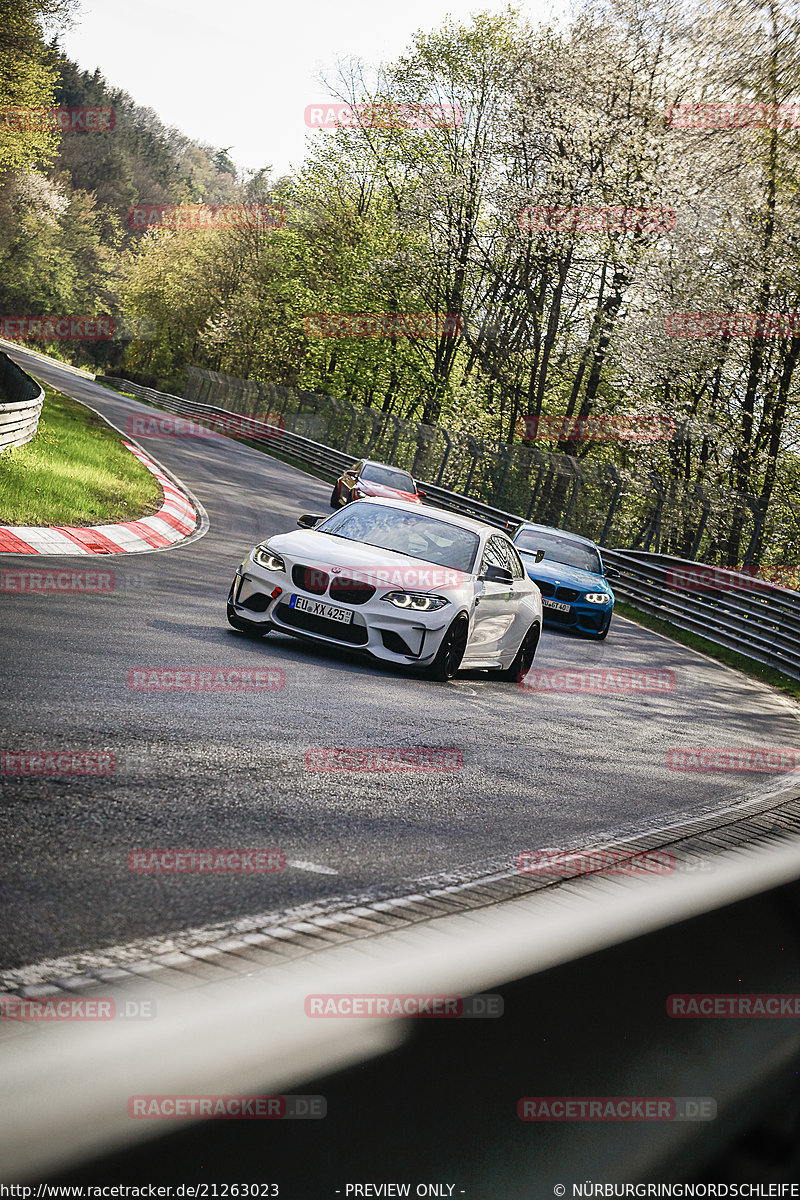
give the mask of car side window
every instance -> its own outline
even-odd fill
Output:
[[[503,545],[508,561],[508,567],[511,571],[515,579],[525,578],[526,573],[518,552],[510,541],[503,540]]]
[[[503,551],[501,539],[493,536],[489,538],[486,546],[481,564],[480,573],[482,575],[490,564],[508,569],[508,563]]]

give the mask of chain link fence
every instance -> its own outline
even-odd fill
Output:
[[[276,414],[290,431],[359,458],[371,458],[407,469],[421,480],[543,524],[557,526],[588,537],[601,544],[658,553],[665,552],[709,563],[727,563],[731,543],[741,548],[736,556],[742,565],[751,565],[763,523],[755,497],[727,490],[712,493],[665,480],[654,470],[639,474],[615,464],[544,451],[529,445],[500,443],[397,417],[393,414],[315,393],[266,382],[239,379],[205,369],[190,367],[184,398],[246,415]]]

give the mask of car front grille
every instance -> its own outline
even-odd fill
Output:
[[[579,596],[581,591],[563,586],[557,588],[555,594],[555,599],[564,602],[574,602]]]
[[[349,576],[334,576],[330,585],[330,597],[335,600],[349,604],[358,605],[367,603],[374,595],[377,588],[361,580],[355,579]]]
[[[295,585],[302,590],[317,595],[323,595],[327,589],[329,581],[329,575],[324,571],[317,568],[297,564],[292,569],[292,578]]]
[[[368,641],[368,632],[365,626],[353,623],[346,624],[299,610],[282,603],[277,608],[276,617],[286,625],[302,631],[319,634],[341,642],[362,645]]]
[[[534,578],[533,580],[539,588],[542,595],[549,598],[553,597],[555,589],[553,584],[547,581],[541,580]]]

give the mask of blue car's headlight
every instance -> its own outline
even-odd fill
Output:
[[[422,612],[428,612],[436,610],[450,602],[444,597],[422,593],[418,593],[399,591],[395,591],[386,594],[382,599],[401,609]]]
[[[597,604],[605,604],[611,602],[611,596],[606,593],[593,592],[595,593],[587,593],[584,598],[587,602]]]
[[[252,557],[255,562],[269,570],[278,571],[285,571],[285,565],[284,560],[265,546],[260,545],[255,547],[252,553]]]

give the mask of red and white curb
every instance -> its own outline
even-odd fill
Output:
[[[200,519],[197,509],[190,499],[151,459],[132,443],[125,441],[124,445],[159,481],[165,500],[157,513],[141,519],[114,524],[85,527],[56,526],[52,527],[0,526],[0,553],[60,555],[112,554],[129,553],[162,549],[182,541],[197,530]]]

